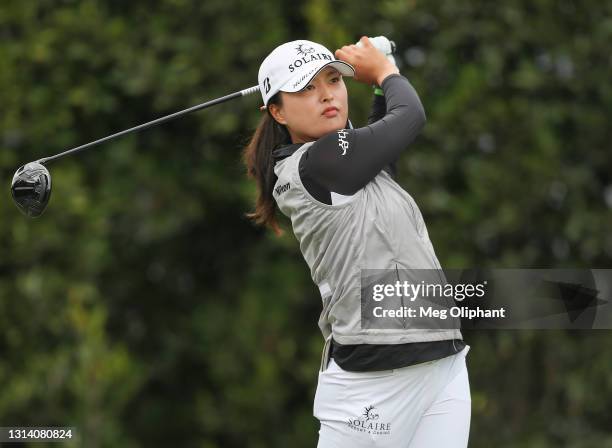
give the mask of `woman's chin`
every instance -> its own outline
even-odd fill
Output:
[[[327,120],[323,126],[324,130],[321,135],[323,135],[345,128],[348,120],[338,115],[335,117],[331,118],[325,118]]]

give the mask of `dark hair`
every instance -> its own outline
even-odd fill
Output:
[[[247,169],[247,175],[256,181],[257,195],[254,212],[245,215],[259,225],[263,225],[273,230],[278,237],[282,234],[276,218],[277,205],[272,194],[277,177],[274,171],[274,162],[272,156],[272,151],[279,146],[292,143],[287,127],[275,121],[267,107],[267,111],[261,119],[248,144],[243,151],[243,161]],[[282,105],[281,95],[279,91],[268,102],[268,106],[272,104]]]

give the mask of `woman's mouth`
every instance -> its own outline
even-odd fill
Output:
[[[339,111],[340,110],[336,107],[329,107],[325,109],[322,114],[323,115],[329,118],[332,118],[338,115]]]

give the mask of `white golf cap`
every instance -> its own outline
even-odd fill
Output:
[[[301,90],[324,68],[328,66],[335,67],[343,76],[354,76],[355,70],[350,64],[336,59],[333,54],[325,47],[317,43],[306,40],[296,40],[281,45],[274,49],[264,60],[259,68],[258,79],[260,90],[264,104],[267,106],[269,99],[279,91],[288,92],[296,92]]]

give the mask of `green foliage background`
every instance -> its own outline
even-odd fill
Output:
[[[243,216],[252,206],[255,186],[245,178],[239,152],[258,121],[260,98],[248,97],[110,143],[51,165],[54,193],[48,210],[37,221],[24,218],[12,204],[8,185],[18,166],[200,102],[255,85],[260,60],[279,43],[298,38],[314,39],[333,49],[366,35],[388,35],[398,43],[400,68],[420,93],[428,118],[425,131],[400,159],[400,181],[422,208],[436,252],[444,267],[609,267],[612,254],[611,69],[612,3],[591,0],[427,1],[308,0],[299,2],[230,0],[172,0],[140,1],[4,0],[0,6],[0,376],[0,426],[71,425],[78,428],[83,447],[181,446],[186,447],[315,447],[318,427],[311,411],[322,339],[315,325],[321,302],[291,232],[279,239],[249,223]],[[611,447],[612,339],[607,331],[464,332],[472,349],[468,357],[473,405],[470,447]],[[348,80],[353,122],[364,123],[372,91]]]

